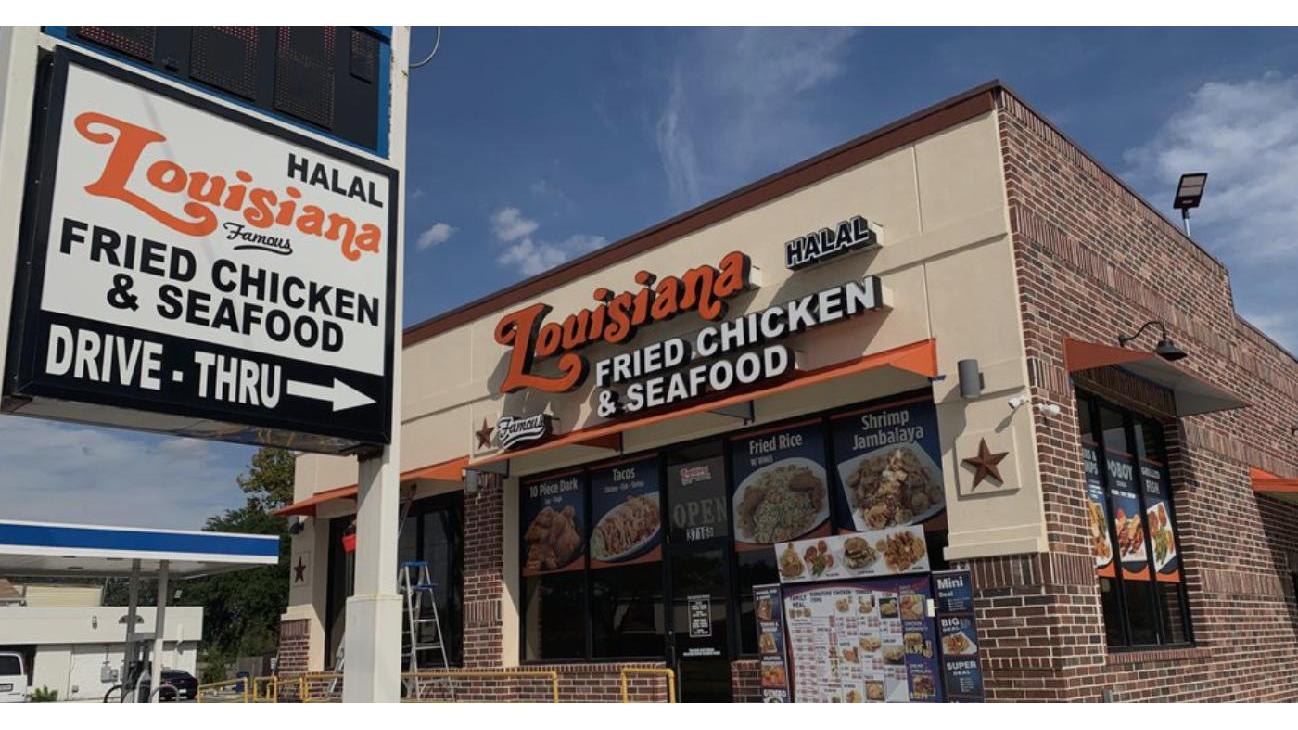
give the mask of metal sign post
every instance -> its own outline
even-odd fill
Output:
[[[390,442],[377,456],[362,459],[359,466],[354,593],[347,599],[343,702],[399,702],[401,690],[401,597],[396,591],[400,506],[401,393],[402,345],[400,336],[393,338]],[[398,169],[405,170],[409,33],[393,33],[393,55],[390,162]],[[391,294],[394,301],[394,322],[402,322],[404,258],[404,205],[397,214],[396,274]],[[404,200],[404,177],[398,181],[399,199]]]
[[[409,27],[188,28],[47,26],[40,28],[0,28],[0,201],[0,353],[0,412],[332,454],[360,454],[356,596],[349,598],[345,700],[396,701],[400,698],[400,598],[396,592],[400,458],[401,272]],[[168,56],[176,46],[204,63],[178,65]],[[155,651],[152,690],[157,690],[160,657]]]

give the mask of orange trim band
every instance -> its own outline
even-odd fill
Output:
[[[630,420],[614,422],[572,431],[533,447],[493,455],[471,464],[478,466],[545,451],[567,445],[586,445],[633,428],[643,427],[674,419],[706,412],[726,406],[786,392],[883,367],[891,367],[931,378],[937,376],[935,339],[928,339],[801,374],[772,386],[708,400],[682,408]]]
[[[1255,467],[1250,469],[1250,474],[1253,492],[1260,494],[1293,494],[1298,495],[1298,479],[1289,479],[1283,478],[1264,470]]]
[[[273,514],[280,516],[298,516],[315,517],[318,505],[340,499],[356,499],[358,492],[358,485],[350,485],[316,493],[307,498],[276,510]],[[400,481],[417,480],[459,481],[462,479],[463,469],[469,464],[469,457],[466,455],[433,465],[409,470],[401,474]]]
[[[1153,352],[1144,352],[1067,338],[1063,339],[1066,370],[1071,373],[1089,369],[1151,359],[1156,356]]]

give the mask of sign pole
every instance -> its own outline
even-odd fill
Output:
[[[0,200],[7,201],[0,209],[0,292],[4,292],[0,299],[0,381],[4,376],[11,301],[17,262],[21,207],[17,202],[22,199],[25,181],[26,160],[31,120],[31,100],[34,94],[35,82],[37,29],[33,27],[0,27]]]
[[[404,240],[404,206],[399,206],[396,234],[396,280],[389,296],[393,297],[397,335],[393,339],[391,441],[377,456],[361,459],[359,466],[354,595],[347,599],[343,702],[399,702],[401,682],[401,597],[396,593],[400,492],[401,398],[402,340],[400,333],[403,306]],[[408,78],[409,28],[393,28],[392,45],[390,162],[399,170],[405,170]],[[399,180],[399,200],[404,200],[405,176]]]
[[[150,702],[155,703],[161,702],[161,678],[165,634],[165,612],[168,600],[169,582],[169,560],[161,560],[160,565],[157,586],[157,598],[155,618],[155,626],[150,665]]]

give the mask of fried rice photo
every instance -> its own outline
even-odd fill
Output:
[[[757,472],[757,479],[745,488],[742,499],[735,507],[735,517],[740,532],[754,542],[767,543],[788,541],[804,534],[814,526],[825,505],[826,490],[823,478],[807,466],[798,463],[786,464],[778,463]]]

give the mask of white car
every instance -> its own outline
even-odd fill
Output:
[[[28,681],[24,669],[23,657],[19,654],[10,652],[0,652],[0,703],[13,702],[25,702],[28,691]]]

